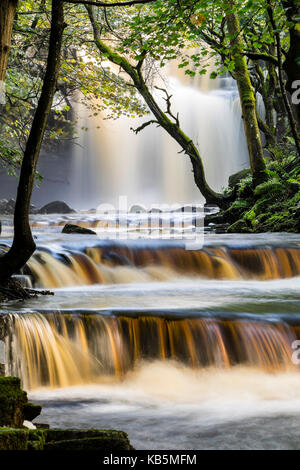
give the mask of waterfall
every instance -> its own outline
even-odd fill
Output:
[[[300,275],[300,249],[291,247],[287,248],[278,247],[236,248],[224,246],[214,246],[197,250],[186,250],[181,245],[162,243],[150,248],[146,246],[105,241],[107,242],[94,246],[88,246],[75,249],[64,246],[61,250],[38,249],[28,263],[27,272],[31,274],[31,278],[35,286],[51,288],[97,284],[113,284],[139,282],[153,282],[171,280],[183,276],[201,279],[226,279],[230,280],[251,279],[267,280],[288,278]]]
[[[136,136],[130,129],[137,127],[150,118],[147,116],[137,119],[122,117],[116,120],[104,120],[104,113],[93,117],[93,112],[87,109],[83,103],[78,102],[78,144],[74,147],[73,164],[69,199],[75,207],[83,208],[95,207],[101,203],[117,204],[119,196],[126,195],[130,204],[138,202],[148,206],[160,204],[182,204],[196,202],[200,203],[204,200],[195,185],[189,159],[186,155],[177,153],[181,150],[177,144],[164,130],[153,125],[146,128]],[[181,126],[184,132],[193,139],[199,149],[203,160],[208,182],[217,192],[227,185],[229,175],[249,166],[249,159],[242,119],[239,99],[235,82],[229,77],[209,81],[209,87],[207,80],[197,80],[193,83],[170,74],[167,87],[172,97],[172,108],[175,115],[178,111]],[[155,90],[155,95],[163,108],[165,107],[162,94]]]
[[[263,321],[244,319],[229,320],[214,318],[192,318],[176,319],[159,317],[150,315],[134,317],[123,316],[109,317],[97,314],[65,315],[60,313],[44,315],[28,314],[11,316],[9,343],[8,349],[15,360],[10,363],[10,373],[21,377],[26,389],[33,389],[41,386],[60,387],[91,383],[103,383],[109,376],[118,379],[144,361],[175,361],[197,369],[207,367],[214,367],[219,369],[230,368],[239,363],[269,371],[295,369],[291,359],[292,355],[291,343],[298,338],[299,327],[289,325],[283,321]]]

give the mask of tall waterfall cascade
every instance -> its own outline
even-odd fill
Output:
[[[78,107],[78,144],[74,147],[73,166],[70,181],[70,199],[75,207],[86,208],[90,205],[98,206],[100,203],[117,204],[119,196],[126,196],[129,204],[141,203],[147,207],[164,203],[168,204],[203,203],[203,198],[194,182],[191,164],[187,156],[181,153],[178,144],[162,129],[154,125],[148,126],[136,136],[130,128],[137,128],[150,117],[135,118],[121,117],[116,120],[106,120],[103,115],[96,116],[80,101]],[[178,113],[182,130],[195,141],[203,160],[208,182],[217,192],[227,185],[229,175],[249,166],[249,159],[237,88],[233,79],[229,77],[219,78],[215,80],[197,79],[193,81],[181,77],[172,70],[167,79],[166,87],[172,98],[172,107],[174,114]],[[156,98],[164,110],[165,106],[161,92],[155,91]]]

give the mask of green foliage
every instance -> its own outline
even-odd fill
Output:
[[[255,196],[260,197],[266,195],[276,196],[279,195],[283,194],[286,192],[286,188],[284,182],[274,178],[272,179],[267,181],[261,184],[255,188],[254,193]]]
[[[276,162],[270,162],[268,166],[268,172],[270,179],[258,186],[253,190],[251,195],[245,190],[251,186],[251,177],[246,177],[240,181],[237,193],[237,198],[223,214],[224,219],[230,223],[229,232],[277,232],[283,231],[300,233],[300,167],[295,158],[291,159],[289,154],[282,155],[281,160]]]

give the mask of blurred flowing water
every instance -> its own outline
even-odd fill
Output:
[[[205,234],[202,248],[186,250],[184,241],[192,234],[194,214],[178,213],[169,217],[191,219],[176,239],[159,238],[167,228],[148,228],[144,214],[128,215],[128,219],[136,222],[131,227],[131,236],[126,238],[122,226],[118,238],[110,238],[107,218],[116,219],[120,214],[76,214],[65,216],[32,216],[32,224],[38,248],[23,273],[33,287],[53,289],[55,296],[35,298],[22,304],[11,303],[4,307],[1,313],[8,316],[9,332],[5,342],[8,359],[7,373],[19,375],[31,399],[43,405],[43,413],[36,421],[47,422],[52,426],[116,428],[126,430],[134,446],[140,449],[209,449],[216,448],[299,449],[300,381],[297,350],[293,348],[294,341],[300,340],[300,236],[295,234],[229,235]],[[61,235],[61,227],[68,221],[95,229],[98,235]],[[9,245],[9,237],[2,236],[2,247]],[[4,233],[9,234],[11,223],[7,218]]]
[[[112,428],[127,431],[133,445],[138,449],[298,449],[300,440],[300,379],[295,342],[300,339],[300,236],[295,234],[217,235],[203,225],[204,212],[179,211],[180,205],[202,200],[196,190],[186,156],[176,155],[177,147],[160,129],[148,128],[137,137],[128,135],[128,128],[140,125],[124,117],[116,123],[89,116],[91,112],[79,104],[79,145],[75,149],[67,193],[67,201],[82,210],[75,214],[35,215],[30,218],[38,249],[21,272],[25,283],[34,288],[51,289],[56,295],[36,298],[21,304],[11,302],[1,308],[9,325],[6,339],[7,373],[19,375],[32,400],[43,405],[43,413],[37,420],[57,427]],[[173,74],[169,80],[173,98],[174,114],[178,109],[183,129],[196,141],[204,161],[208,181],[216,191],[225,186],[229,175],[248,166],[248,156],[236,87],[230,78],[219,79],[207,88],[208,82],[190,83]],[[104,202],[116,205],[120,195],[126,195],[129,206],[137,201],[148,208],[156,205],[156,211],[141,210],[122,213],[110,209],[88,212],[83,210]],[[67,222],[95,230],[96,235],[65,235],[60,231]],[[12,217],[4,216],[1,249],[6,250],[12,240]],[[172,204],[172,208],[160,210],[161,203]],[[196,236],[197,246],[190,246]]]
[[[164,130],[154,125],[147,127],[136,136],[130,128],[137,128],[152,117],[135,118],[121,117],[116,120],[105,120],[103,115],[94,116],[92,111],[79,101],[77,106],[78,120],[78,141],[74,149],[73,163],[70,176],[69,192],[65,196],[75,207],[84,208],[96,207],[101,201],[116,205],[120,195],[127,195],[129,204],[140,203],[149,206],[155,204],[184,204],[204,201],[194,183],[191,164],[186,155],[179,155],[180,149],[178,145]],[[241,114],[241,109],[235,82],[229,77],[221,79],[211,80],[212,84],[207,88],[207,80],[190,81],[173,70],[165,79],[169,93],[172,97],[172,109],[175,116],[178,111],[181,127],[184,132],[193,139],[199,149],[204,164],[207,180],[214,190],[218,191],[227,185],[228,177],[238,171],[249,166],[249,159]],[[155,91],[155,97],[165,110],[165,104],[162,93]],[[165,81],[160,86],[166,86]]]

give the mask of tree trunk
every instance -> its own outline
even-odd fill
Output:
[[[141,72],[141,66],[134,67],[128,61],[101,41],[100,35],[100,31],[96,22],[92,6],[86,6],[93,29],[95,43],[99,51],[107,57],[110,61],[123,69],[131,78],[135,87],[139,92],[150,109],[156,120],[152,120],[140,127],[136,132],[140,131],[150,123],[155,123],[165,129],[168,133],[180,146],[183,152],[187,154],[191,161],[193,169],[195,183],[202,194],[205,198],[207,203],[215,204],[222,208],[228,207],[230,196],[227,197],[212,190],[206,181],[204,168],[200,154],[193,142],[180,128],[178,120],[168,112],[163,112],[150,91],[145,82]],[[167,114],[173,118],[170,119]]]
[[[14,216],[14,236],[13,243],[7,254],[0,258],[0,281],[3,282],[23,267],[35,250],[35,243],[33,239],[29,221],[29,210],[31,197],[36,175],[36,168],[40,150],[52,104],[56,88],[57,78],[60,66],[60,56],[64,26],[64,21],[63,0],[52,0],[51,30],[50,35],[47,65],[41,93],[32,123],[31,129],[25,150],[20,173]]]
[[[300,19],[300,0],[282,0],[282,4],[285,9],[285,12],[287,19],[291,25],[289,31],[290,39],[290,43],[288,52],[284,63],[283,68],[286,73],[288,78],[286,84],[286,89],[292,96],[296,89],[293,86],[294,83],[300,80]],[[295,107],[297,118],[298,129],[300,129],[300,104],[295,104]]]
[[[0,81],[4,81],[5,79],[8,60],[11,42],[13,23],[16,11],[17,4],[17,0],[1,0],[0,5]]]
[[[268,5],[267,9],[276,42],[276,46],[278,61],[278,70],[279,82],[282,96],[283,100],[287,113],[291,130],[295,143],[297,150],[299,158],[300,156],[300,137],[297,128],[297,124],[295,120],[292,108],[288,98],[283,74],[282,53],[280,34],[279,34],[273,13],[272,4],[271,0],[268,0]]]
[[[265,165],[261,140],[256,114],[256,101],[251,82],[246,60],[243,52],[244,48],[240,34],[240,25],[238,16],[235,10],[235,1],[231,0],[228,2],[229,6],[227,13],[227,26],[230,37],[231,51],[231,57],[235,67],[234,75],[237,82],[241,104],[245,131],[248,146],[250,161],[250,165],[253,176],[254,185],[258,185],[266,180]]]
[[[13,23],[16,11],[17,4],[17,0],[1,0],[0,3],[0,100],[2,95],[4,92],[4,84],[9,54],[11,42]]]

